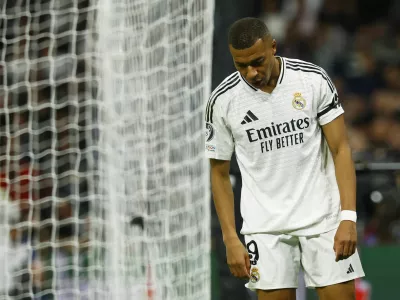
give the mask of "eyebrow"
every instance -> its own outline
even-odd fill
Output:
[[[251,65],[265,59],[265,57],[264,56],[260,56],[260,57],[254,59],[248,63],[244,63],[235,61],[236,64],[239,65],[243,66],[250,65]]]

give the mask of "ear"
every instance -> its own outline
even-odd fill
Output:
[[[277,47],[277,43],[275,39],[273,39],[272,42],[271,46],[272,46],[273,55],[277,54],[276,53]]]

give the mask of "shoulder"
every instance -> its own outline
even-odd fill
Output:
[[[242,83],[241,78],[239,72],[234,72],[228,76],[214,89],[209,98],[207,102],[206,109],[206,121],[209,122],[212,120],[212,116],[217,109],[225,107],[226,109],[229,105],[229,103],[235,96],[242,87]]]
[[[326,71],[321,67],[313,63],[298,59],[284,58],[286,68],[288,72],[293,72],[294,76],[298,76],[310,82],[308,83],[313,86],[321,86],[321,84],[327,84],[332,91],[334,89],[334,85],[332,81]]]
[[[310,70],[321,71],[325,72],[322,67],[319,66],[310,62],[298,59],[288,58],[285,57],[284,59],[287,68],[297,71],[306,70]]]
[[[236,71],[228,76],[215,88],[211,94],[210,98],[216,97],[220,97],[223,95],[227,96],[233,94],[237,89],[240,85],[240,76],[239,72]]]
[[[289,71],[295,72],[300,75],[320,78],[324,80],[330,80],[329,76],[323,68],[313,63],[298,59],[286,58],[284,58],[286,67]]]

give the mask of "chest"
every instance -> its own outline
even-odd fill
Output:
[[[275,136],[288,134],[292,132],[305,130],[310,127],[310,124],[316,122],[317,109],[316,105],[317,101],[316,96],[311,87],[304,87],[302,88],[290,88],[275,94],[256,93],[253,97],[240,97],[233,102],[230,109],[228,118],[230,122],[231,131],[235,140],[238,141],[244,138],[248,139],[252,132],[259,132],[261,129],[261,136],[265,130],[265,136]]]

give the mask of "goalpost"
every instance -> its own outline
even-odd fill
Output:
[[[3,39],[1,46],[1,77],[3,85],[0,96],[1,156],[1,200],[0,207],[4,208],[0,224],[3,246],[1,252],[7,273],[3,274],[4,284],[0,285],[0,298],[17,299],[25,297],[65,299],[107,299],[172,300],[211,299],[210,266],[210,202],[208,168],[204,155],[203,110],[211,89],[211,73],[213,16],[214,0],[17,0],[3,2],[1,9]]]

